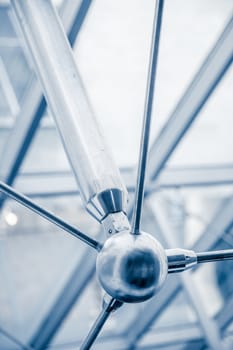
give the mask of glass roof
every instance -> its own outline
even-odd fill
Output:
[[[0,196],[0,345],[1,350],[78,349],[99,314],[105,294],[95,275],[96,253],[83,243],[12,200],[3,201]],[[189,249],[204,250],[233,249],[233,166],[232,115],[233,67],[229,65],[193,123],[188,125],[164,163],[157,179],[148,180],[143,215],[143,230],[150,233],[163,243],[165,249],[179,247]],[[106,239],[99,224],[84,210],[74,176],[49,108],[43,108],[41,86],[36,77],[33,64],[9,2],[0,0],[0,179],[28,196],[44,207],[102,243]],[[138,158],[150,47],[150,42],[155,1],[131,0],[126,1],[72,0],[67,2],[77,9],[78,16],[84,17],[73,48],[74,56],[96,117],[101,125],[131,197],[135,189],[135,168]],[[114,350],[143,349],[200,350],[204,348],[217,350],[220,343],[225,350],[233,348],[232,332],[233,308],[233,284],[231,276],[233,261],[204,265],[181,278],[179,274],[169,275],[167,283],[155,298],[142,304],[125,305],[112,315],[93,348]],[[176,107],[230,19],[232,24],[233,4],[231,0],[168,0],[165,1],[151,131],[149,165],[153,167],[155,148],[160,145],[160,137],[175,113]],[[61,16],[67,1],[54,1]],[[73,13],[68,13],[68,19],[78,20]],[[80,13],[80,4],[88,11]],[[213,330],[217,335],[211,340]]]

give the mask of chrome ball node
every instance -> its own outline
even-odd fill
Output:
[[[159,242],[155,238],[148,234],[143,232],[136,235],[132,235],[127,231],[123,231],[107,239],[102,249],[97,257],[96,265],[97,275],[104,290],[114,298],[121,301],[130,303],[141,302],[151,298],[161,287],[166,279],[168,267],[167,264],[167,257],[163,248]]]

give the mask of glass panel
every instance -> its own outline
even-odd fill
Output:
[[[6,329],[21,340],[26,341],[28,337],[36,326],[41,318],[46,308],[52,303],[54,296],[71,272],[74,266],[82,258],[82,253],[85,246],[83,243],[26,209],[12,201],[8,201],[6,204],[2,213],[0,232],[0,277],[1,283],[4,288],[0,288],[0,325],[4,325]],[[70,222],[77,223],[78,228],[89,227],[88,232],[91,236],[95,234],[97,225],[94,220],[90,219],[88,215],[82,211],[79,200],[72,199],[72,206],[69,205],[70,200],[65,198],[58,202],[55,199],[50,201],[41,199],[39,203]]]
[[[232,136],[231,131],[233,126],[232,117],[233,101],[232,103],[233,80],[233,67],[231,66],[224,77],[221,83],[206,104],[191,129],[178,146],[171,159],[167,164],[171,166],[189,166],[197,164],[200,165],[232,163],[233,159],[232,140]]]
[[[0,55],[3,61],[12,84],[16,95],[19,101],[22,100],[23,96],[31,78],[32,73],[25,58],[22,48],[18,47],[0,47]]]
[[[2,126],[2,122],[4,123],[4,119],[9,118],[10,116],[10,109],[9,107],[1,84],[2,84],[1,79],[0,82],[0,127],[4,126],[4,124]]]
[[[123,1],[111,2],[107,0],[93,2],[74,51],[78,66],[96,116],[103,126],[104,133],[119,165],[128,167],[137,163],[141,123],[143,110],[154,1]],[[27,343],[36,330],[67,281],[75,266],[83,259],[80,271],[85,267],[84,245],[39,217],[12,201],[8,201],[1,212],[0,227],[0,287],[0,325],[16,337]],[[233,1],[193,0],[175,0],[166,2],[162,34],[151,142],[164,124],[195,73],[222,30],[233,9]],[[15,183],[26,192],[34,195],[39,203],[64,218],[95,238],[105,239],[103,232],[99,233],[99,225],[83,211],[80,200],[73,191],[71,197],[57,195],[65,192],[74,179],[61,142],[48,110],[39,128],[21,170],[24,175],[24,182],[18,178]],[[177,148],[168,165],[173,166],[199,165],[232,163],[232,112],[233,68],[231,68],[200,114],[194,125]],[[169,223],[174,231],[181,247],[191,247],[218,212],[222,201],[232,195],[232,183],[227,186],[188,188],[156,191],[153,199],[162,198]],[[85,337],[99,312],[104,293],[95,278],[90,281],[63,323],[52,342],[52,349],[77,349],[77,344]],[[7,6],[0,6],[0,54],[21,107],[33,72],[32,62],[28,63],[22,48],[22,42],[15,37],[15,32],[9,19]],[[232,262],[202,266],[193,275],[193,283],[197,286],[209,316],[217,316],[232,293]],[[153,339],[157,331],[182,331],[184,336],[189,326],[198,327],[196,314],[182,290],[164,310],[158,319],[146,333],[141,342]],[[146,304],[126,305],[113,315],[101,334],[101,339],[120,339],[125,330],[142,315]],[[13,124],[11,119],[6,118],[10,113],[0,82],[0,153],[3,148]],[[145,202],[143,230],[155,234],[158,239],[163,239],[156,229],[153,208],[150,201]],[[220,248],[233,247],[233,232],[231,228],[225,232],[219,243]],[[18,348],[0,332],[0,349],[9,350]],[[166,345],[166,349],[181,350],[186,344],[181,339],[179,344]],[[53,182],[61,186],[52,200],[50,192]],[[190,350],[197,349],[201,342],[196,341],[188,345]],[[232,324],[223,336],[231,340]],[[165,348],[159,345],[156,349]],[[59,182],[59,175],[63,180]]]
[[[15,37],[15,31],[11,23],[9,16],[9,7],[4,5],[0,4],[0,40],[1,42],[1,37],[9,37],[7,38]]]
[[[190,323],[194,323],[197,321],[197,317],[188,300],[186,295],[182,290],[174,299],[170,305],[166,307],[166,308],[163,313],[155,323],[152,327],[151,329],[158,329],[164,327],[176,326],[185,325]]]

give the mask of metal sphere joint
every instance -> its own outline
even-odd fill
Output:
[[[102,286],[108,294],[119,301],[132,303],[145,301],[153,296],[162,286],[166,278],[168,269],[167,258],[165,251],[159,242],[151,235],[143,232],[134,236],[128,231],[123,231],[114,235],[107,239],[102,249],[97,257],[96,265],[97,275]]]

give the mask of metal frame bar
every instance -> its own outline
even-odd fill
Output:
[[[125,334],[127,335],[128,339],[127,344],[136,344],[143,335],[148,328],[156,321],[163,310],[168,307],[171,302],[181,289],[182,287],[179,281],[172,276],[167,279],[166,284],[160,293],[153,299],[148,304],[145,308],[143,313],[137,320],[133,322],[133,325],[130,324]],[[233,198],[228,198],[230,199],[224,200],[216,214],[214,216],[212,220],[207,226],[200,238],[193,246],[191,249],[199,251],[207,251],[214,248],[221,239],[223,233],[231,227],[233,222],[232,213],[233,202]],[[197,267],[201,265],[197,265]]]
[[[218,326],[221,331],[221,333],[225,333],[226,330],[229,325],[233,320],[233,294],[232,294],[215,317],[216,323],[217,321]],[[195,350],[199,350],[203,349],[204,343],[205,343],[204,338],[201,343],[196,346]],[[188,341],[188,343],[184,345],[183,350],[189,350],[190,348],[190,344]]]
[[[199,111],[202,106],[204,102],[202,101],[201,107],[200,105],[198,111]],[[225,70],[221,72],[223,74],[227,68],[224,68]],[[157,175],[157,172],[154,173]],[[228,64],[230,64],[229,61]],[[217,82],[214,83],[217,84]],[[153,178],[155,176],[154,174]],[[218,79],[220,79],[219,77]],[[210,92],[208,93],[210,94]],[[207,96],[208,97],[210,95]],[[185,129],[185,131],[186,131],[186,130]],[[182,133],[182,135],[183,135],[183,134]],[[178,141],[177,140],[177,142],[178,142]],[[174,145],[174,147],[175,147],[175,146]],[[171,153],[170,152],[170,154],[171,154]],[[167,157],[168,157],[168,156],[167,155]],[[166,159],[167,159],[167,158],[166,157]],[[164,160],[164,162],[165,162],[165,161]],[[206,98],[206,99],[207,99],[207,98]]]
[[[96,254],[88,246],[83,252],[81,261],[79,260],[74,266],[73,271],[68,278],[56,292],[55,290],[56,296],[52,303],[41,318],[39,325],[27,343],[33,348],[37,350],[44,350],[52,340],[75,303],[91,280],[95,273],[95,268]]]
[[[178,103],[174,111],[154,142],[151,148],[149,156],[148,173],[148,179],[152,180],[157,178],[164,166],[166,162],[171,155],[178,144],[190,127],[207,101],[230,66],[233,59],[233,17],[231,17],[224,30],[218,39],[215,45],[205,60],[184,94]]]
[[[225,186],[233,184],[233,165],[225,165],[218,168],[216,166],[181,168],[165,168],[155,184],[152,182],[147,184],[146,191],[148,195],[153,192],[169,188],[188,188],[212,186]],[[16,187],[22,192],[31,197],[49,197],[65,195],[77,195],[79,194],[73,174],[68,171],[54,171],[52,172],[24,173],[19,173],[16,183]],[[129,168],[127,169],[120,169],[124,181],[129,192],[134,192],[135,188],[135,176],[134,169]]]
[[[172,114],[165,126],[160,133],[153,145],[150,152],[150,162],[148,168],[148,178],[155,181],[163,168],[165,163],[171,155],[177,145],[189,128],[227,70],[232,62],[233,56],[233,17],[231,17],[223,32],[191,83]],[[174,295],[177,294],[181,287],[178,283],[178,285],[174,284],[172,288],[168,289],[166,294],[164,287],[162,296],[152,300],[144,310],[144,315],[127,330],[128,338],[128,345],[133,346],[143,334],[147,328],[151,325],[161,312],[172,300]],[[207,231],[208,237],[211,233],[212,242],[208,242],[206,239],[200,244],[203,248],[197,250],[195,246],[193,250],[198,251],[212,249],[213,247],[212,243],[217,241],[219,237],[232,220],[232,215],[229,216],[229,210],[232,211],[232,205],[228,203],[227,208],[228,210],[226,220],[222,221],[220,226],[223,225],[222,229],[219,234],[213,235],[208,225]],[[220,214],[216,216],[214,221],[222,219],[222,210]],[[158,302],[161,305],[158,307]]]
[[[226,348],[222,342],[219,329],[218,328],[216,322],[209,317],[205,309],[205,307],[199,294],[198,287],[193,283],[192,278],[191,272],[187,271],[185,274],[183,273],[178,276],[185,292],[193,307],[199,319],[199,321],[205,335],[207,342],[211,349],[216,350]],[[153,207],[153,211],[155,216],[156,222],[161,236],[165,241],[165,247],[172,248],[180,244],[177,238],[177,232],[175,232],[168,223],[166,216],[160,203],[157,202],[155,207]]]
[[[3,179],[12,184],[16,177],[20,167],[37,129],[46,108],[46,103],[41,94],[41,90],[39,85],[34,77],[26,102],[17,119],[16,124],[5,147],[5,152],[1,159],[2,170],[1,173]],[[82,263],[76,265],[73,273],[65,284],[61,288],[54,302],[46,312],[42,318],[40,323],[34,334],[29,342],[37,349],[43,349],[51,340],[79,296],[95,272],[95,256],[88,247],[85,255],[84,253],[85,266],[84,270]],[[63,20],[65,21],[66,25],[70,25],[69,38],[71,45],[74,45],[77,36],[80,30],[91,4],[91,0],[85,0],[76,2],[72,1],[65,1],[65,7],[63,10],[64,16]],[[71,24],[70,17],[76,13]]]

